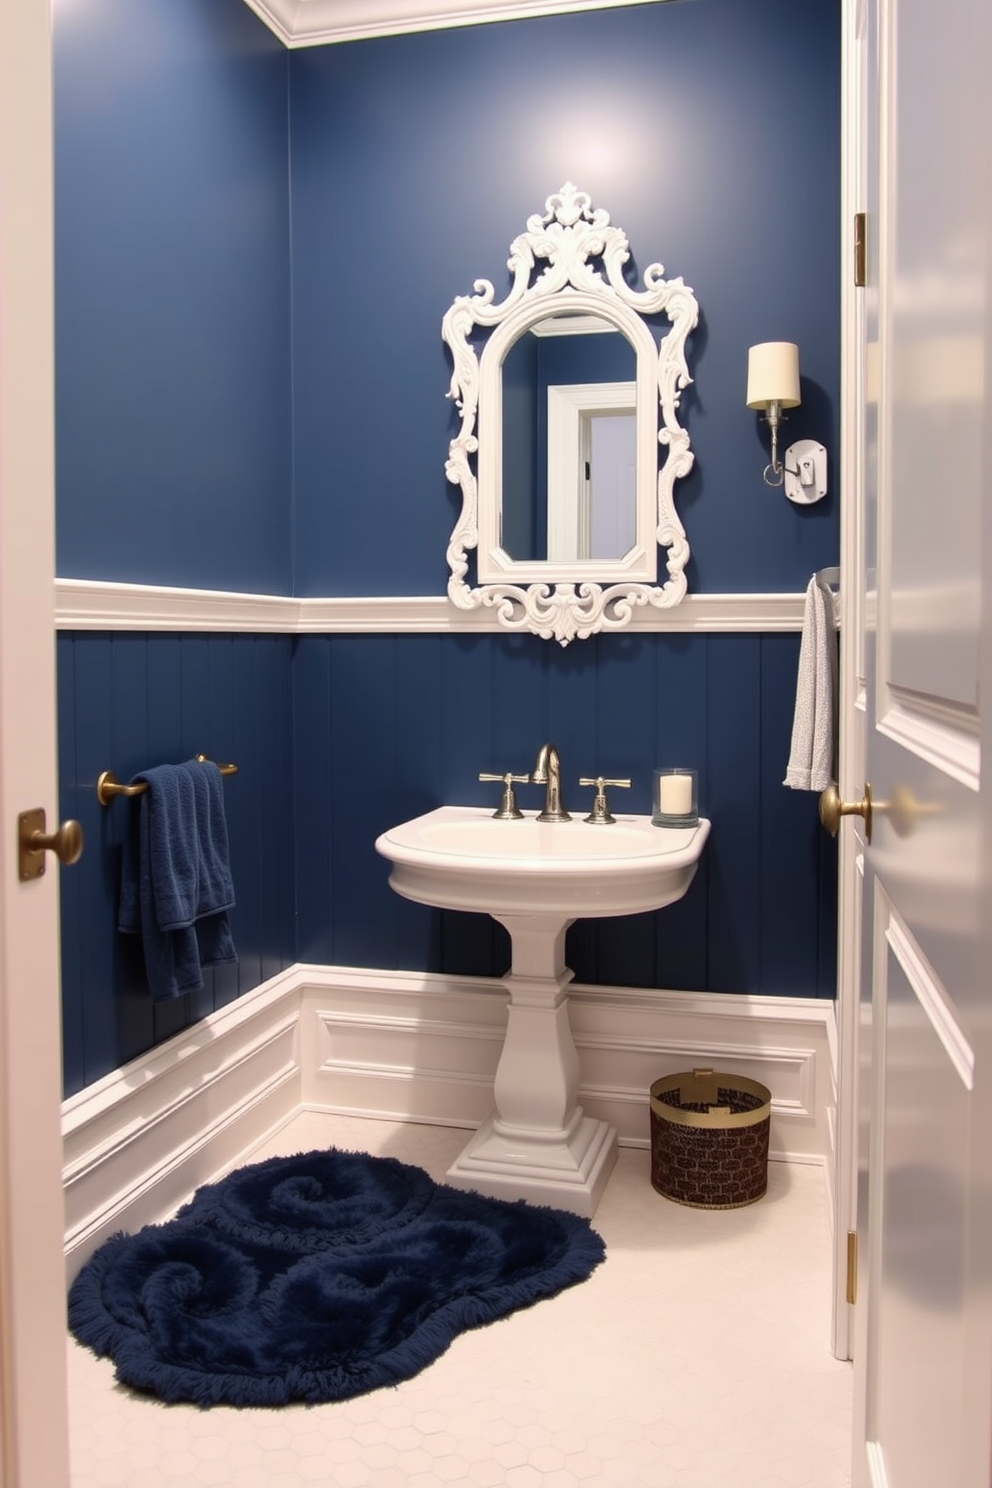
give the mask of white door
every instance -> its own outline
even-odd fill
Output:
[[[50,37],[49,0],[20,0],[0,6],[0,834],[0,1389],[0,1483],[3,1488],[64,1488],[68,1484],[65,1365],[65,1278],[62,1248],[57,862],[47,853],[45,877],[24,884],[18,874],[17,817],[23,810],[44,807],[50,833],[57,825],[55,748],[53,589],[52,242],[51,217]]]
[[[981,746],[989,731],[992,628],[980,600],[992,594],[992,547],[981,507],[990,508],[992,443],[992,199],[989,164],[992,108],[985,70],[991,54],[989,0],[867,0],[868,53],[878,63],[868,87],[868,263],[866,388],[864,680],[865,772],[874,800],[871,835],[863,853],[861,1057],[854,1482],[878,1488],[988,1488],[992,1453],[992,1120],[992,928],[990,796],[981,790]]]

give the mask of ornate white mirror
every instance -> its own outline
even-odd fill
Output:
[[[568,182],[511,244],[512,287],[500,304],[490,281],[476,280],[474,295],[456,297],[441,326],[455,365],[449,392],[462,416],[459,431],[450,444],[445,474],[462,489],[462,510],[448,543],[449,597],[460,609],[492,607],[507,628],[525,629],[562,643],[626,625],[635,605],[674,606],[685,596],[689,548],[673,502],[674,483],[693,466],[689,437],[676,418],[681,392],[689,382],[685,343],[699,316],[696,299],[680,278],[666,281],[660,263],[645,270],[643,291],[630,287],[622,271],[630,256],[626,235],[585,195]],[[666,583],[658,585],[658,545],[666,550]],[[476,549],[476,586],[466,582],[471,549]]]

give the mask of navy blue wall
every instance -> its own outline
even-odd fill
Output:
[[[81,0],[54,10],[55,135],[57,510],[58,572],[64,576],[281,593],[291,590],[287,53],[241,0]]]
[[[744,407],[748,345],[767,340],[795,340],[801,347],[803,402],[786,427],[789,439],[815,436],[836,457],[835,408],[839,377],[839,3],[831,0],[697,0],[566,15],[294,51],[291,60],[295,418],[296,582],[300,594],[442,593],[449,577],[444,555],[458,500],[442,469],[456,417],[445,395],[451,370],[438,328],[445,310],[481,276],[506,293],[509,242],[567,179],[576,183],[628,233],[638,279],[653,260],[694,287],[702,319],[689,347],[694,386],[681,405],[698,460],[676,495],[692,549],[689,588],[709,592],[799,590],[814,569],[837,561],[837,492],[810,509],[790,505],[761,482],[767,455],[756,416]]]
[[[580,774],[632,776],[633,788],[614,793],[614,809],[650,812],[651,771],[655,763],[698,767],[701,810],[714,825],[695,880],[684,900],[655,914],[579,923],[569,931],[568,962],[580,980],[607,984],[830,997],[835,991],[835,846],[818,825],[815,796],[783,790],[798,654],[798,637],[787,635],[611,636],[560,648],[529,636],[304,637],[297,642],[295,777],[299,783],[297,831],[299,955],[305,961],[501,976],[507,969],[508,937],[488,917],[432,910],[401,899],[388,888],[388,864],[371,845],[387,827],[444,803],[496,805],[496,787],[477,782],[479,771],[529,771],[540,742],[553,738],[563,757],[563,794],[572,813],[592,796],[575,784]],[[538,805],[540,787],[518,787],[525,809]]]
[[[56,15],[56,108],[58,568],[64,576],[303,594],[442,594],[448,577],[444,554],[458,499],[442,471],[454,420],[439,322],[451,299],[485,274],[503,291],[508,243],[553,190],[571,177],[629,233],[639,275],[654,258],[695,287],[703,317],[689,349],[695,384],[682,400],[698,463],[677,497],[693,549],[689,586],[698,591],[795,591],[837,554],[837,496],[803,510],[761,484],[766,453],[755,417],[743,408],[747,345],[771,338],[801,343],[804,401],[787,434],[820,438],[834,456],[838,376],[839,8],[836,0],[694,0],[285,52],[239,0],[76,0]],[[814,798],[782,790],[799,640],[796,636],[620,636],[561,648],[524,636],[267,637],[75,634],[60,637],[61,814],[82,820],[90,849],[62,886],[66,1091],[75,1091],[297,959],[482,973],[505,970],[505,934],[485,918],[438,914],[393,896],[372,841],[385,826],[445,801],[485,802],[478,770],[528,767],[541,740],[554,737],[564,756],[571,805],[580,772],[630,773],[637,786],[621,804],[644,811],[653,766],[696,763],[713,834],[690,895],[660,915],[576,925],[568,956],[579,978],[607,983],[826,996],[833,994],[834,854],[816,826]],[[241,766],[226,788],[237,894],[238,968],[214,973],[202,995],[153,1009],[133,946],[114,930],[125,801],[99,809],[93,788],[100,769],[131,772],[200,751]]]
[[[59,638],[60,815],[81,821],[87,848],[78,866],[61,880],[64,1077],[67,1096],[274,975],[294,960],[295,883],[293,826],[291,638],[285,637],[63,633]],[[134,802],[120,798],[101,808],[94,793],[97,776],[108,768],[123,782],[151,763],[189,758],[201,752],[220,762],[236,762],[239,772],[225,781],[225,802],[237,904],[230,917],[239,963],[205,972],[205,989],[156,1006],[150,1003],[139,940],[116,932],[123,841]]]

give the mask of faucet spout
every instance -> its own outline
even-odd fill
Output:
[[[551,742],[541,744],[530,778],[532,784],[545,784],[546,792],[544,808],[537,818],[538,822],[563,822],[571,820],[571,816],[565,808],[561,796],[560,769],[560,761],[557,749]]]

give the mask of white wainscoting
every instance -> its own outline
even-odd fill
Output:
[[[571,1024],[580,1059],[580,1102],[589,1114],[612,1122],[625,1146],[650,1145],[649,1086],[657,1077],[702,1064],[761,1080],[773,1091],[771,1150],[776,1159],[823,1162],[829,1154],[829,1120],[832,1001],[601,987],[575,983],[569,988]],[[499,980],[302,965],[301,1047],[303,1051],[302,1098],[305,1107],[475,1127],[492,1109],[492,1085],[505,1026],[506,995]]]
[[[70,1279],[102,1240],[118,1229],[131,1231],[167,1216],[200,1185],[236,1162],[242,1152],[295,1113],[301,1100],[298,1040],[299,982],[293,968],[65,1101],[62,1110],[67,1269]]]
[[[506,996],[500,980],[298,964],[216,1014],[65,1102],[63,1112],[67,1268],[70,1278],[108,1234],[162,1219],[203,1183],[229,1169],[259,1141],[302,1109],[475,1128],[488,1114],[505,1024]],[[771,1158],[832,1165],[835,1038],[832,1001],[599,987],[576,984],[570,989],[572,1026],[580,1060],[580,1100],[588,1114],[611,1121],[624,1145],[647,1147],[650,1140],[648,1089],[654,1078],[702,1064],[761,1080],[772,1090]]]

